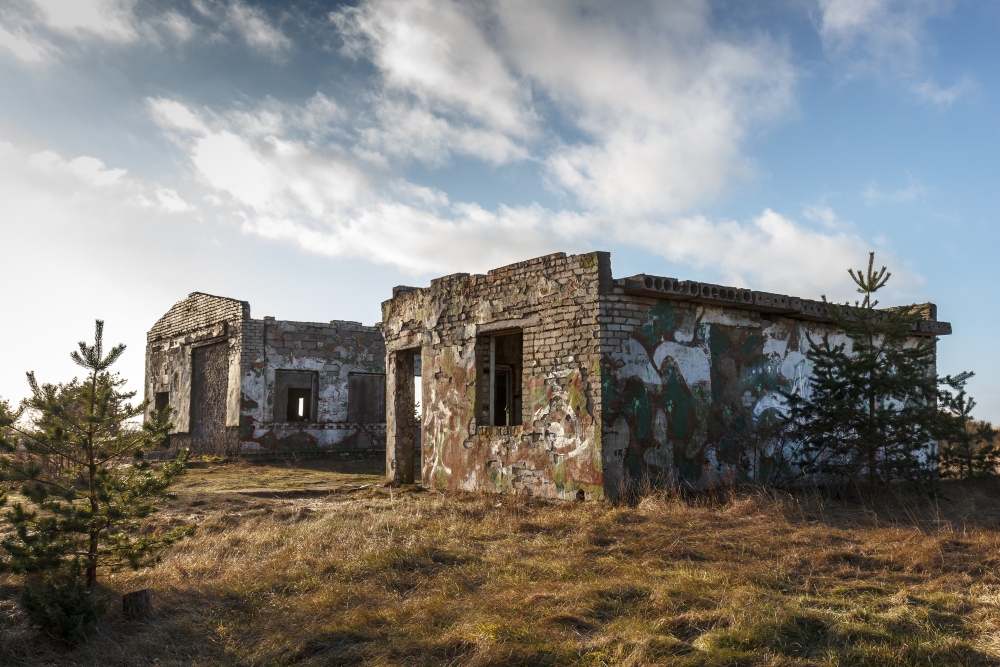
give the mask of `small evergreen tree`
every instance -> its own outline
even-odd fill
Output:
[[[21,496],[3,515],[13,532],[0,541],[0,569],[20,574],[47,573],[52,575],[76,596],[78,591],[66,577],[81,570],[88,590],[97,582],[99,568],[137,567],[155,560],[156,553],[192,530],[186,526],[163,532],[143,533],[140,526],[168,497],[168,488],[176,476],[184,472],[183,454],[155,471],[143,455],[161,441],[171,427],[168,407],[140,424],[149,402],[131,403],[136,393],[123,391],[124,380],[107,370],[123,355],[124,344],[103,353],[103,321],[97,320],[93,346],[82,341],[70,357],[88,372],[87,378],[63,384],[38,384],[33,373],[27,373],[32,394],[16,412],[5,402],[0,407],[0,504],[8,503],[13,492]]]
[[[1000,449],[997,445],[997,431],[990,423],[973,419],[971,413],[976,404],[974,400],[966,395],[965,384],[974,375],[970,371],[953,378],[949,376],[942,381],[946,388],[941,393],[941,403],[939,452],[940,470],[942,476],[964,479],[976,478],[996,474],[1000,460]]]
[[[835,323],[847,339],[838,341],[826,333],[819,342],[810,339],[806,356],[814,368],[807,393],[785,395],[789,402],[788,423],[790,436],[797,444],[795,462],[804,474],[850,485],[866,484],[869,499],[874,501],[876,486],[895,480],[927,481],[935,473],[935,435],[938,429],[938,379],[934,371],[935,340],[912,337],[912,326],[922,318],[922,306],[907,306],[885,310],[876,309],[875,293],[884,287],[891,275],[885,267],[874,271],[874,253],[870,253],[867,271],[848,269],[863,299],[852,304],[827,304]]]

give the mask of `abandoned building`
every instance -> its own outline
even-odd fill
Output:
[[[649,275],[614,280],[608,252],[574,255],[554,254],[496,269],[485,275],[456,274],[432,280],[428,288],[397,287],[382,307],[382,331],[387,349],[387,473],[397,483],[420,480],[425,488],[511,491],[552,498],[598,498],[616,494],[623,484],[646,477],[698,484],[732,473],[742,462],[731,435],[751,427],[771,411],[783,410],[783,391],[808,389],[807,336],[839,338],[825,303],[796,297]],[[421,456],[415,471],[413,449],[416,363],[422,375]],[[936,308],[928,303],[913,336],[949,335],[950,324],[936,321]]]
[[[174,426],[168,443],[172,451],[187,446],[193,453],[251,457],[296,454],[382,455],[385,447],[385,349],[379,329],[352,322],[335,320],[328,323],[294,322],[272,318],[252,319],[248,302],[195,292],[176,304],[147,333],[145,394],[157,410],[170,404]]]

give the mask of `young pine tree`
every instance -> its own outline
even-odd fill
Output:
[[[934,340],[912,338],[912,325],[922,318],[921,307],[914,305],[880,311],[874,297],[892,275],[884,268],[874,271],[874,253],[870,253],[867,272],[848,270],[863,298],[852,305],[827,304],[837,326],[847,339],[837,342],[828,334],[819,341],[811,340],[806,356],[814,368],[808,391],[800,395],[786,395],[789,402],[788,424],[790,437],[797,443],[796,462],[804,474],[828,481],[838,480],[849,486],[866,485],[869,499],[874,501],[877,486],[896,480],[923,481],[933,476],[938,412],[938,378],[934,372]]]
[[[85,379],[57,385],[37,383],[33,373],[27,373],[32,394],[16,413],[5,402],[0,409],[0,505],[11,501],[11,494],[20,496],[3,515],[13,531],[0,540],[0,571],[27,574],[77,572],[92,589],[100,568],[138,567],[155,559],[156,553],[191,531],[185,527],[162,532],[143,533],[140,526],[168,496],[168,488],[176,476],[184,472],[183,455],[154,471],[143,454],[162,440],[171,427],[167,408],[140,424],[149,402],[131,403],[136,393],[122,391],[124,381],[108,370],[126,349],[121,344],[103,353],[103,321],[97,320],[94,345],[81,342],[71,358],[88,372]]]
[[[970,371],[953,378],[949,376],[942,381],[945,386],[941,393],[940,406],[939,456],[941,476],[964,479],[977,478],[997,474],[1000,462],[1000,449],[997,445],[997,431],[990,423],[973,419],[971,413],[976,404],[974,400],[966,395],[965,384],[973,375]]]

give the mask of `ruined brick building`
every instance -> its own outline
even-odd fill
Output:
[[[805,355],[808,336],[841,340],[823,303],[784,295],[646,275],[614,280],[608,252],[577,255],[554,254],[496,269],[485,275],[456,274],[433,280],[428,288],[398,287],[383,305],[381,329],[387,349],[387,471],[397,483],[419,479],[427,488],[522,492],[552,498],[600,498],[643,476],[696,484],[731,471],[741,462],[731,437],[752,426],[770,411],[781,410],[784,400],[778,390],[807,390],[810,371]],[[418,471],[414,470],[414,378],[416,362],[422,370],[422,454]],[[950,334],[950,324],[936,321],[936,308],[928,304],[913,336]]]
[[[157,409],[169,404],[173,409],[174,428],[170,437],[170,448],[189,447],[194,453],[252,457],[288,454],[329,453],[382,455],[385,445],[385,349],[379,330],[359,323],[336,320],[326,323],[280,321],[270,317],[252,320],[248,302],[195,292],[176,304],[147,333],[145,393]]]

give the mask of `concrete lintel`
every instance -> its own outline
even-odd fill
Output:
[[[540,316],[536,313],[518,319],[502,320],[478,325],[477,330],[478,334],[498,332],[509,330],[529,328],[540,324]]]

